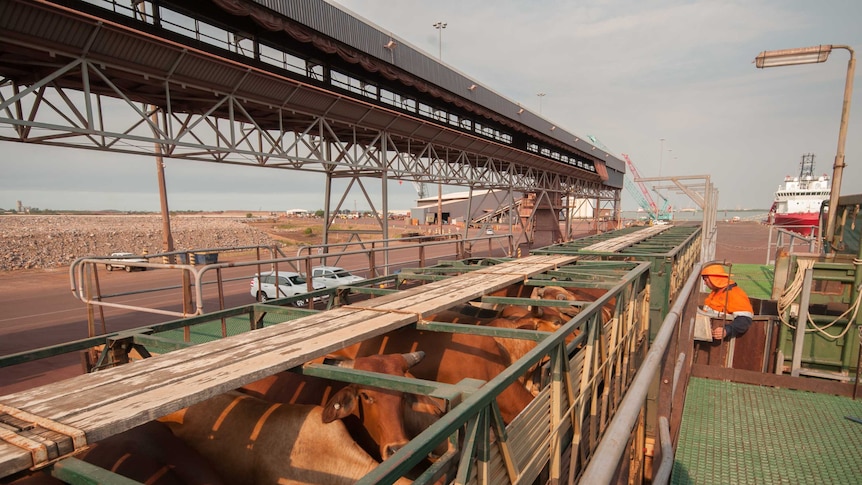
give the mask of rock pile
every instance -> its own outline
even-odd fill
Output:
[[[77,258],[85,256],[107,256],[114,252],[124,252],[156,254],[162,252],[162,221],[159,215],[2,215],[0,219],[0,271],[68,266]],[[267,234],[242,223],[243,219],[199,216],[171,216],[171,229],[176,250],[192,250],[260,245],[270,246],[276,243]]]

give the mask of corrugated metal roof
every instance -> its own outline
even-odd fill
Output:
[[[518,114],[522,106],[493,91],[491,87],[486,86],[421,51],[400,38],[341,6],[322,0],[249,0],[317,31],[329,37],[388,63],[464,98],[483,106],[571,147],[583,152],[593,152],[593,145],[579,136],[560,128],[550,130],[555,124],[528,110]],[[595,156],[604,161],[610,169],[625,173],[625,163],[612,154],[603,158],[606,151],[596,148],[600,153]],[[392,52],[383,46],[391,39],[397,40],[398,45]],[[480,87],[472,91],[467,88],[474,84]]]

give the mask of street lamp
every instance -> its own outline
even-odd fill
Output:
[[[546,93],[542,92],[538,93],[537,94],[537,95],[539,99],[539,114],[543,113],[542,112],[542,99],[545,95],[546,97]]]
[[[442,234],[443,231],[442,226],[442,178],[438,183],[438,196],[437,219],[438,233]],[[433,27],[438,30],[438,59],[442,62],[442,30],[446,28],[447,23],[439,21],[433,24]]]
[[[442,29],[446,29],[447,23],[439,21],[432,25],[438,30],[438,59],[442,61]]]
[[[837,216],[837,206],[844,166],[846,137],[852,93],[853,81],[855,69],[855,59],[854,50],[846,45],[820,45],[811,47],[770,51],[761,52],[755,59],[756,68],[761,68],[825,62],[833,49],[846,49],[850,54],[847,71],[837,149],[833,170],[832,184],[829,202],[829,213],[825,239],[832,246],[834,236]]]
[[[665,139],[661,137],[660,142],[660,161],[659,165],[658,176],[661,177],[661,171],[662,167],[663,159],[664,148],[663,147]]]

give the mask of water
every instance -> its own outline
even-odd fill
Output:
[[[716,214],[717,221],[731,221],[735,217],[739,217],[739,220],[760,222],[766,220],[768,211],[767,209],[753,209],[749,210],[718,210]],[[679,221],[689,221],[694,220],[699,221],[703,219],[703,211],[689,212],[678,211],[671,214],[672,220]],[[625,220],[632,220],[647,219],[646,212],[628,211],[622,211],[622,218]]]

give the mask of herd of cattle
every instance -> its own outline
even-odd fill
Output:
[[[446,410],[446,403],[435,398],[309,376],[286,371],[210,399],[94,444],[77,458],[146,484],[265,484],[329,484],[354,483],[436,421]],[[356,344],[327,357],[327,362],[360,370],[455,384],[467,378],[489,381],[537,345],[532,340],[490,337],[466,333],[446,333],[405,328]],[[492,309],[466,304],[427,317],[429,321],[491,326],[554,332],[578,312],[581,306],[507,305]],[[594,301],[604,290],[563,288],[558,286],[532,287],[518,285],[500,291],[500,295],[540,299]],[[526,376],[513,384],[496,398],[503,421],[508,424],[533,400],[537,385]],[[46,474],[36,473],[10,481],[18,484],[62,483]],[[457,444],[444,442],[427,459],[428,464]],[[612,302],[603,310],[609,319]],[[407,478],[396,483],[411,483]]]

